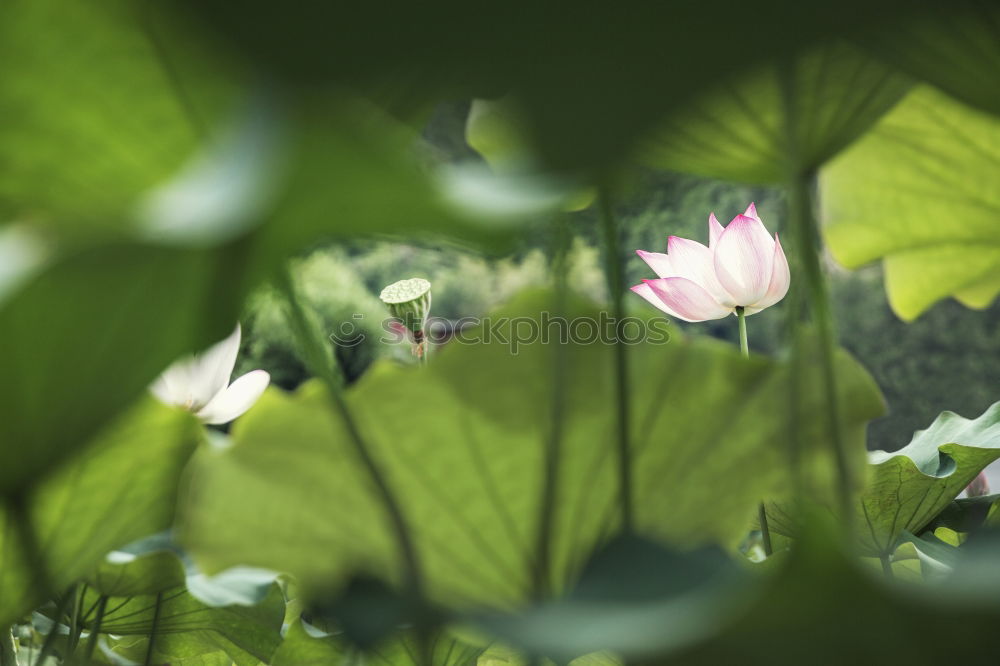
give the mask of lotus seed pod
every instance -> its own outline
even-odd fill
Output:
[[[429,281],[419,278],[413,278],[398,281],[384,288],[380,294],[380,298],[388,307],[392,315],[401,321],[406,328],[422,339],[423,330],[431,308],[431,285]]]

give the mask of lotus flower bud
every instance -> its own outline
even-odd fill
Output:
[[[981,471],[966,488],[967,497],[975,497],[988,495],[990,492],[989,484],[986,476],[985,471]]]
[[[431,305],[431,282],[417,277],[398,281],[384,288],[380,294],[380,298],[387,306],[393,316],[399,320],[406,329],[412,332],[415,345],[414,352],[418,357],[423,357],[424,349],[424,332]]]

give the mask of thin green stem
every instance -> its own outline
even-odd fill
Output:
[[[805,495],[807,486],[802,461],[802,448],[798,440],[802,431],[803,421],[800,411],[800,403],[803,390],[803,355],[800,350],[800,322],[802,318],[803,303],[802,290],[794,287],[789,293],[786,303],[785,339],[793,347],[790,362],[790,379],[787,392],[789,421],[788,426],[787,449],[792,482],[792,496],[797,505]]]
[[[45,558],[32,521],[27,497],[23,494],[17,494],[8,498],[7,506],[12,523],[18,537],[19,544],[26,567],[32,574],[31,587],[37,591],[39,596],[47,598],[55,592],[48,570],[45,563]]]
[[[887,579],[894,579],[894,573],[892,567],[891,560],[891,556],[886,553],[882,553],[879,558],[881,563],[883,572]]]
[[[762,545],[766,556],[770,557],[773,553],[773,549],[767,516],[765,502],[760,502],[758,506],[758,518],[760,526],[762,541]]]
[[[771,556],[773,552],[771,537],[766,511],[765,503],[761,502],[758,507],[758,517],[761,533],[763,548],[766,556]],[[749,351],[745,310],[743,306],[737,306],[735,309],[738,321],[741,352],[744,358],[749,359]]]
[[[334,368],[335,359],[325,348],[322,335],[315,331],[301,303],[290,274],[284,270],[278,283],[284,293],[290,312],[294,331],[304,351],[309,369],[326,384],[332,404],[344,427],[357,456],[374,484],[394,529],[411,589],[419,592],[421,587],[417,555],[402,510],[392,491],[370,452],[343,394],[341,380]]]
[[[801,265],[806,275],[810,304],[819,337],[821,372],[825,402],[827,406],[826,417],[833,455],[838,473],[838,501],[845,529],[850,530],[854,512],[852,493],[854,482],[839,417],[840,410],[834,361],[836,342],[831,305],[825,279],[820,262],[817,224],[814,216],[810,189],[811,177],[806,174],[793,178],[790,195],[790,202],[796,233],[796,243]]]
[[[163,593],[159,592],[156,597],[153,619],[149,635],[147,649],[144,661],[144,666],[151,666],[153,662],[153,656],[155,647],[156,637],[159,628],[162,606],[162,597]]]
[[[430,343],[425,330],[421,330],[419,341],[414,344],[418,355],[418,365],[426,365],[428,361],[428,357],[430,349]]]
[[[97,603],[95,618],[91,629],[91,633],[84,654],[84,663],[90,663],[100,636],[103,619],[106,609],[108,597],[101,594]]]
[[[800,267],[805,274],[810,309],[818,331],[823,389],[825,394],[827,425],[838,476],[837,490],[839,510],[842,518],[842,526],[846,534],[853,534],[854,508],[852,496],[854,485],[853,473],[848,461],[847,444],[840,425],[840,415],[834,359],[836,340],[827,282],[820,262],[821,244],[811,188],[815,170],[802,153],[798,143],[797,122],[799,115],[796,98],[796,75],[794,59],[782,63],[778,71],[782,97],[788,165],[788,190],[790,215]],[[796,344],[796,353],[801,353],[802,344]]]
[[[84,600],[86,588],[86,584],[76,588],[74,601],[69,624],[69,633],[67,649],[68,654],[74,654],[82,631],[82,607]]]
[[[736,306],[736,313],[738,321],[741,351],[744,358],[749,358],[749,351],[744,306]]]
[[[551,370],[553,379],[551,393],[550,418],[550,430],[545,441],[544,454],[544,470],[537,538],[537,551],[534,573],[534,595],[537,601],[543,599],[551,592],[550,570],[551,566],[551,544],[556,513],[559,481],[559,466],[562,449],[568,361],[566,345],[561,342],[552,346]],[[569,237],[566,221],[562,216],[557,216],[552,225],[553,240],[551,266],[554,287],[553,314],[561,318],[566,312],[568,295],[567,276],[567,253]]]
[[[396,537],[405,577],[407,591],[413,608],[419,610],[423,605],[423,590],[418,556],[402,509],[387,481],[371,453],[343,394],[340,374],[337,370],[335,357],[329,353],[324,337],[310,320],[299,298],[290,272],[286,270],[279,273],[278,285],[285,297],[294,333],[303,351],[307,366],[326,386],[332,407],[344,428],[357,458],[367,473],[380,498]],[[418,638],[424,639],[429,628],[421,626],[421,617],[416,618]]]
[[[53,616],[53,622],[52,627],[46,637],[39,652],[36,664],[44,664],[46,660],[51,653],[55,646],[55,642],[59,635],[59,625],[68,608],[70,603],[74,601],[76,597],[75,592],[77,586],[73,585],[58,599],[56,610]]]
[[[615,327],[614,364],[614,380],[616,403],[616,424],[620,503],[623,531],[631,532],[634,526],[632,492],[632,478],[630,432],[628,371],[626,349],[623,343],[624,307],[624,275],[619,239],[619,229],[614,216],[610,196],[606,188],[602,188],[599,195],[599,206],[605,246],[605,273]]]
[[[16,645],[13,634],[13,627],[8,627],[0,631],[0,666],[18,666],[17,653]]]

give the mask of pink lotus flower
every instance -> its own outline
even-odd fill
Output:
[[[659,277],[646,280],[630,289],[664,312],[685,321],[696,322],[723,318],[742,306],[746,315],[754,314],[780,301],[787,293],[790,281],[789,267],[776,233],[772,238],[757,214],[752,202],[744,214],[736,216],[724,229],[713,213],[709,217],[709,247],[692,240],[669,236],[666,254],[637,250],[637,254],[648,264]]]

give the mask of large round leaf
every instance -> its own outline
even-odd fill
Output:
[[[870,556],[891,556],[904,533],[917,534],[951,504],[982,469],[1000,457],[1000,403],[994,405],[976,419],[967,419],[950,412],[942,413],[929,428],[916,433],[910,443],[895,452],[873,451],[870,455],[870,467],[865,488],[860,497],[855,522],[861,547]],[[777,531],[790,535],[798,531],[783,506],[770,505],[771,526]]]
[[[714,88],[710,92],[680,105],[650,140],[642,153],[646,161],[656,166],[718,178],[755,183],[785,183],[791,171],[816,168],[858,137],[905,93],[910,81],[851,45],[837,42],[813,49],[806,54],[777,65],[772,63]]]
[[[435,600],[457,606],[480,604],[501,607],[526,601],[532,593],[536,536],[543,486],[543,445],[551,424],[551,388],[541,369],[552,367],[553,344],[525,343],[515,355],[494,324],[491,344],[466,345],[455,341],[423,369],[380,366],[371,371],[347,396],[348,403],[410,526],[429,595]],[[356,570],[397,581],[402,570],[395,539],[373,486],[355,457],[348,436],[323,387],[309,383],[293,396],[272,390],[234,427],[232,448],[203,451],[192,470],[181,533],[200,563],[211,571],[239,562],[294,572],[308,584],[329,584]],[[731,545],[745,534],[759,498],[786,493],[789,484],[784,456],[792,424],[788,415],[789,367],[765,359],[742,360],[736,350],[714,342],[676,342],[631,346],[634,495],[637,525],[642,532],[686,546],[717,540]],[[595,546],[619,529],[610,347],[596,344],[565,344],[568,395],[551,541],[552,557],[547,577],[556,593],[570,583]],[[851,434],[852,457],[859,463],[863,452],[862,423],[881,412],[880,399],[868,376],[843,356],[838,361],[844,429]],[[815,460],[830,449],[822,419],[801,418],[825,407],[811,368],[801,391],[800,440],[809,443],[809,460]],[[513,309],[506,316],[523,315],[520,326],[540,326],[535,309]],[[597,326],[597,312],[578,311]]]
[[[54,226],[67,235],[86,236],[120,229],[126,213],[142,193],[174,173],[200,145],[199,128],[192,124],[192,101],[177,93],[174,67],[181,67],[187,75],[184,82],[190,90],[200,90],[206,73],[216,73],[221,63],[204,48],[205,42],[185,39],[181,47],[168,54],[160,49],[169,26],[156,6],[123,1],[64,3],[57,0],[6,3],[0,11],[0,102],[5,117],[0,132],[0,219],[27,218]],[[222,77],[210,77],[213,88],[224,85]],[[195,70],[181,65],[201,61]]]
[[[817,539],[815,525],[809,538],[791,553],[785,570],[769,583],[769,588],[738,621],[720,629],[719,634],[690,649],[647,662],[661,666],[715,666],[719,664],[846,666],[852,664],[926,664],[949,663],[990,664],[994,659],[989,640],[1000,617],[995,601],[995,588],[990,587],[994,602],[973,603],[974,597],[949,593],[945,588],[896,590],[878,581],[875,568],[866,572],[844,554],[837,543],[826,534]],[[991,568],[995,563],[996,550],[991,551]]]
[[[858,38],[863,45],[881,58],[916,77],[924,80],[964,102],[995,114],[1000,114],[1000,90],[995,84],[1000,71],[1000,6],[989,0],[955,0],[947,3],[917,3],[917,11],[895,22],[891,26],[862,31]]]
[[[242,54],[277,78],[307,86],[331,82],[350,83],[406,114],[444,98],[494,97],[508,91],[524,104],[529,132],[539,153],[550,166],[572,171],[602,170],[627,156],[637,142],[666,112],[716,81],[759,62],[788,55],[863,26],[881,26],[905,16],[912,4],[896,0],[876,3],[853,0],[799,2],[780,0],[751,4],[734,0],[607,5],[574,12],[517,0],[474,13],[455,0],[428,7],[395,3],[392,8],[393,21],[385,22],[385,9],[377,6],[309,4],[292,13],[264,0],[245,2],[238,13],[222,0],[184,2]]]
[[[25,545],[24,530],[17,530],[10,511],[2,513],[0,537],[0,622],[8,625],[44,600],[44,594],[61,592],[65,587],[93,571],[110,550],[167,528],[173,520],[179,474],[200,436],[197,424],[189,414],[159,405],[149,397],[110,425],[81,453],[27,496],[27,523],[38,546]],[[43,589],[46,581],[38,579],[38,566],[43,568],[52,590]],[[27,552],[41,560],[26,561]]]
[[[242,249],[239,245],[213,251],[191,250],[135,243],[120,243],[74,253],[42,273],[0,306],[0,347],[9,351],[0,392],[0,440],[5,444],[0,454],[0,494],[11,496],[25,492],[69,453],[79,447],[138,396],[166,365],[186,352],[205,347],[230,333],[236,319],[243,286]]]
[[[166,590],[158,595],[129,597],[108,597],[106,611],[101,620],[101,632],[114,636],[113,644],[115,652],[138,661],[143,660],[149,649],[149,635],[153,634],[153,663],[174,663],[222,651],[229,655],[230,663],[235,662],[241,665],[268,663],[281,641],[280,631],[285,610],[285,603],[279,586],[272,584],[266,597],[252,605],[209,606],[196,598],[183,586]],[[95,609],[98,599],[97,592],[88,591],[83,600],[83,609]],[[91,612],[81,619],[87,628],[93,628],[96,618],[96,612]]]
[[[952,295],[970,307],[986,307],[1000,291],[1000,243],[997,236],[997,212],[1000,208],[1000,119],[965,106],[928,87],[920,87],[914,91],[870,132],[821,172],[821,181],[826,240],[836,259],[851,269],[878,259],[884,260],[886,288],[891,306],[902,319],[913,320],[938,300]]]

